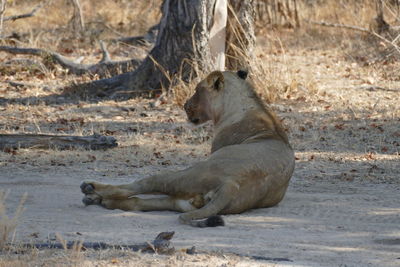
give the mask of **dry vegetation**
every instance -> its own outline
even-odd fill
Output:
[[[304,20],[327,21],[359,26],[367,28],[375,13],[373,1],[328,1],[302,1],[299,10],[302,25],[300,29],[263,25],[258,26],[258,43],[251,76],[260,92],[284,121],[296,152],[297,162],[296,176],[313,181],[317,179],[332,181],[399,184],[400,151],[400,85],[398,53],[393,45],[365,34],[338,28],[326,28],[310,24]],[[175,89],[175,98],[161,101],[161,105],[154,107],[154,99],[138,98],[124,101],[80,99],[61,94],[60,88],[73,83],[87,81],[96,77],[71,75],[60,67],[39,62],[37,58],[26,56],[14,56],[0,51],[0,133],[48,133],[85,135],[95,133],[116,136],[120,147],[106,151],[68,151],[24,149],[0,152],[0,172],[12,172],[14,168],[28,173],[58,170],[66,172],[83,170],[113,179],[119,176],[133,173],[139,177],[148,174],[149,169],[143,166],[152,166],[151,171],[182,167],[208,156],[212,127],[189,128],[179,106],[194,86],[181,84]],[[159,1],[105,1],[81,0],[87,27],[83,35],[77,38],[71,33],[70,18],[73,9],[67,0],[51,0],[33,18],[4,22],[4,35],[15,35],[11,42],[19,46],[48,48],[72,58],[83,57],[83,62],[97,62],[101,56],[97,40],[142,34],[159,20]],[[78,264],[82,266],[134,266],[139,262],[143,265],[180,265],[201,266],[212,257],[214,265],[255,264],[250,260],[234,256],[212,255],[189,256],[179,253],[173,256],[154,256],[120,251],[88,252],[73,256],[67,251],[30,251],[16,256],[13,251],[0,252],[0,266],[64,266]],[[109,51],[116,60],[142,54],[144,49],[118,43],[110,43]],[[3,194],[0,198],[0,248],[15,226],[15,220],[7,221]],[[39,1],[21,1],[9,1],[5,16],[29,12]],[[398,10],[393,6],[387,6],[385,13],[387,21],[393,26],[398,26]],[[34,60],[35,64],[26,64],[27,60]]]

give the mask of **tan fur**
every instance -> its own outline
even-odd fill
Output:
[[[173,210],[183,212],[180,216],[181,222],[197,226],[193,221],[218,214],[231,214],[240,213],[253,208],[271,207],[279,203],[284,196],[294,169],[294,154],[287,137],[279,121],[271,111],[265,107],[256,94],[252,86],[233,72],[221,72],[217,71],[211,73],[197,86],[195,94],[185,103],[185,110],[190,121],[197,124],[212,120],[214,124],[214,137],[211,157],[206,161],[198,163],[187,169],[176,172],[167,172],[135,181],[129,184],[119,185],[109,185],[89,181],[82,184],[82,191],[85,195],[84,200],[85,204],[100,204],[107,208],[129,210]],[[154,194],[154,193],[167,195],[163,198],[143,199],[131,196],[139,194]]]

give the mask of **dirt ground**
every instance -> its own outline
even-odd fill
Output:
[[[0,53],[0,133],[43,133],[85,135],[96,133],[113,136],[117,139],[119,147],[103,151],[22,149],[0,151],[0,191],[9,191],[5,202],[7,215],[12,217],[22,196],[27,192],[27,198],[15,232],[9,238],[13,249],[0,252],[0,266],[276,266],[400,266],[400,107],[400,63],[392,58],[368,61],[376,55],[367,51],[368,41],[354,38],[343,31],[325,32],[313,28],[297,34],[291,30],[276,32],[259,33],[256,60],[264,72],[250,74],[250,79],[257,80],[261,96],[276,89],[278,97],[270,106],[283,121],[296,154],[296,168],[285,198],[278,206],[267,209],[252,210],[242,214],[224,216],[226,227],[199,229],[179,224],[177,212],[130,212],[106,210],[96,206],[84,207],[79,186],[83,180],[89,179],[107,183],[125,183],[160,171],[182,169],[209,156],[212,136],[212,125],[193,127],[187,123],[184,112],[173,97],[155,107],[155,99],[137,98],[121,101],[106,99],[78,99],[61,93],[60,88],[71,83],[86,81],[90,78],[73,76],[58,67],[50,71],[46,66],[17,64],[15,59],[27,57]],[[54,241],[57,233],[65,240],[101,241],[113,244],[134,244],[153,240],[157,234],[164,231],[176,231],[172,241],[178,252],[169,256],[115,250],[78,252],[69,250],[20,251],[18,247],[23,243]],[[56,40],[51,47],[71,57],[84,56],[84,62],[96,62],[100,57],[100,51],[80,47],[78,43]],[[124,58],[136,50],[131,47],[115,46],[109,49],[114,58]],[[49,31],[37,37],[39,46],[46,46],[46,41],[53,32]],[[197,254],[189,255],[182,250],[196,246]],[[379,47],[383,49],[390,48],[382,42]],[[116,19],[111,26],[121,25]],[[0,227],[5,219],[0,217]],[[135,29],[130,35],[143,29]],[[19,82],[18,86],[9,82]]]

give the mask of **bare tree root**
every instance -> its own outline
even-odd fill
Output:
[[[128,71],[137,66],[141,63],[141,60],[136,59],[132,59],[124,61],[112,61],[108,52],[102,42],[100,42],[101,50],[102,48],[103,56],[99,63],[93,64],[80,64],[73,61],[67,58],[56,52],[38,48],[23,48],[8,46],[0,46],[0,51],[7,52],[13,54],[21,54],[38,56],[42,58],[45,64],[45,65],[58,64],[72,73],[77,75],[90,74],[97,74],[103,78],[106,74],[116,75],[115,74]]]
[[[86,83],[69,86],[64,88],[64,93],[85,98],[93,96],[100,97],[108,97],[114,99],[127,99],[137,95],[146,96],[152,96],[156,93],[160,93],[162,90],[160,87],[161,80],[168,78],[156,65],[149,55],[136,70],[124,73],[113,77],[93,81]],[[153,77],[150,80],[149,77]]]

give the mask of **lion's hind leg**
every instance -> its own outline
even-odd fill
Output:
[[[124,199],[128,197],[133,195],[134,193],[132,190],[126,189],[119,185],[115,185],[105,184],[93,181],[85,181],[80,185],[81,191],[81,192],[87,196],[88,195],[96,195],[101,198],[116,199]]]
[[[235,181],[230,181],[220,186],[214,193],[210,194],[211,198],[207,204],[201,208],[181,214],[179,217],[180,222],[193,226],[198,227],[206,227],[223,226],[224,222],[220,216],[217,216],[237,195],[239,191],[239,186]],[[204,219],[206,220],[199,220]]]

